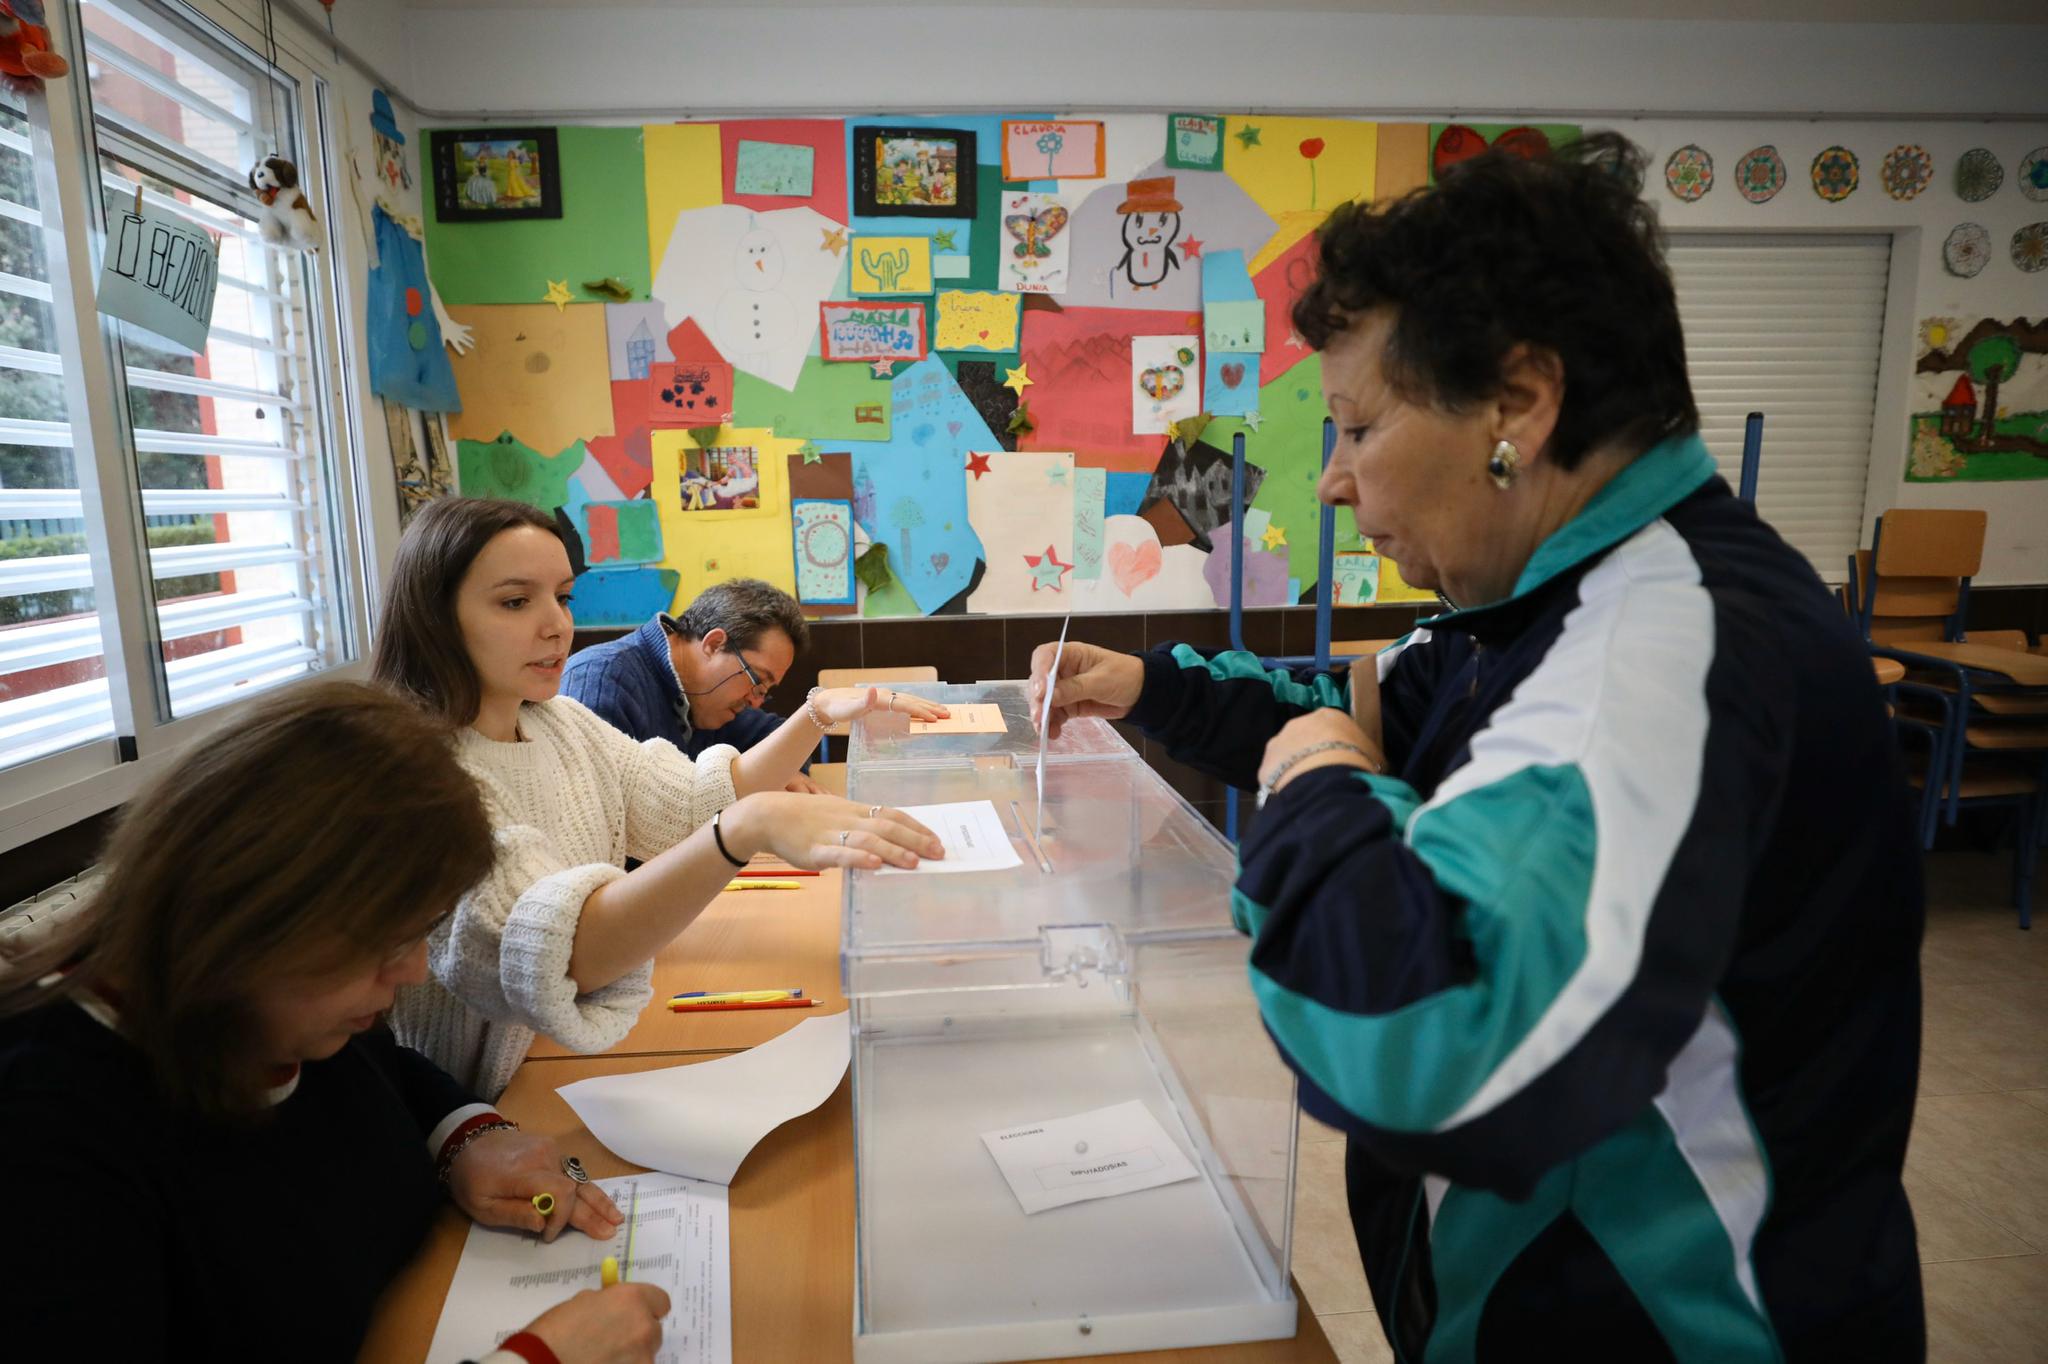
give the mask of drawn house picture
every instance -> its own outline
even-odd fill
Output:
[[[1928,319],[1921,327],[1922,351],[1915,366],[1913,414],[1910,418],[1907,480],[1917,482],[2048,480],[2048,318],[2037,323],[2022,319],[1981,319],[1966,327],[1944,319]]]

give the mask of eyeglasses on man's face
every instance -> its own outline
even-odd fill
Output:
[[[736,677],[744,676],[750,684],[748,693],[753,700],[757,702],[765,700],[775,684],[775,679],[764,680],[742,654],[736,651],[729,651],[739,665],[739,671],[722,679],[718,686],[722,686]]]

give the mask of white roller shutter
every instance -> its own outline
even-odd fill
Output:
[[[1734,234],[1673,234],[1668,251],[1684,329],[1688,365],[1706,442],[1731,487],[1738,485],[1745,418],[1751,410],[1765,413],[1757,503],[1760,513],[1832,583],[1844,578],[1846,558],[1858,544],[1870,464],[1879,357],[1884,325],[1891,245],[1890,235],[1775,236]]]

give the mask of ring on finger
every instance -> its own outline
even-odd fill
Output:
[[[879,805],[869,806],[868,817],[872,819],[878,817],[882,809]]]
[[[852,830],[842,830],[839,836],[839,841],[842,847],[846,846]]]
[[[589,1183],[589,1177],[577,1157],[570,1155],[564,1157],[562,1161],[563,1172],[571,1179],[579,1185]]]

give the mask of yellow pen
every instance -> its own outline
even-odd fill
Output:
[[[802,888],[802,883],[796,880],[768,879],[733,879],[725,888],[727,892],[770,890],[796,890]]]
[[[614,1256],[606,1255],[601,1262],[601,1283],[603,1287],[611,1287],[620,1282],[620,1268],[618,1259]]]

